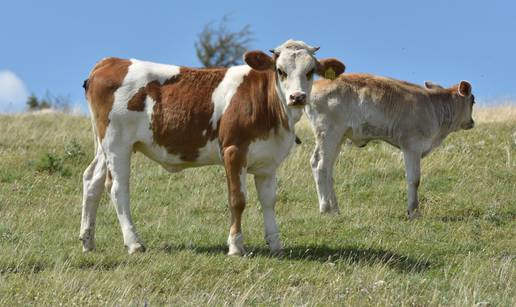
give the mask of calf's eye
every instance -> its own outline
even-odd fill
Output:
[[[279,69],[277,69],[277,71],[280,77],[283,79],[287,77],[287,75],[283,70]]]
[[[314,70],[312,70],[306,74],[306,76],[308,80],[312,79],[314,72]]]

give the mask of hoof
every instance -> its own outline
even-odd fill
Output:
[[[131,254],[138,253],[142,253],[146,251],[146,249],[144,245],[140,243],[135,243],[129,246],[128,247],[128,253]]]
[[[83,247],[82,249],[84,253],[93,251],[97,248],[96,247],[94,243],[92,244],[87,245],[83,243]]]
[[[283,249],[272,250],[271,248],[271,254],[273,257],[282,258],[286,255],[285,254],[283,250]]]
[[[281,256],[283,253],[283,247],[278,233],[264,237],[270,249],[272,255],[275,256]]]
[[[245,255],[245,251],[235,250],[230,250],[227,255],[233,257],[241,257]]]
[[[246,252],[243,245],[243,234],[239,233],[235,235],[230,235],[228,238],[228,248],[229,246],[228,256],[242,256],[246,254]]]
[[[421,217],[421,213],[418,211],[408,211],[407,213],[409,221],[410,220],[414,220]]]
[[[242,247],[238,247],[235,245],[231,245],[233,246],[229,246],[229,250],[227,255],[229,256],[236,257],[241,257],[245,255],[246,253],[245,249]]]
[[[83,252],[88,252],[92,251],[96,249],[96,245],[94,240],[91,235],[91,232],[87,231],[86,232],[80,235],[79,239],[82,243],[82,247]]]
[[[320,212],[321,214],[330,215],[339,215],[340,213],[340,211],[338,205],[332,205],[327,204],[320,206]]]

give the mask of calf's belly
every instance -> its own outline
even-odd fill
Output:
[[[208,141],[204,147],[198,149],[198,153],[194,159],[184,159],[180,153],[173,153],[174,149],[168,150],[166,148],[153,143],[147,143],[139,142],[134,145],[134,150],[142,153],[150,159],[162,165],[166,169],[171,172],[179,171],[186,168],[203,166],[206,165],[223,164],[219,145],[217,140]]]
[[[385,142],[397,148],[400,148],[400,145],[398,141],[395,137],[392,131],[385,127],[380,126],[369,123],[362,123],[362,124],[351,129],[346,133],[346,137],[350,139],[353,143],[355,145],[359,147],[364,147],[369,141],[376,140],[380,140]]]

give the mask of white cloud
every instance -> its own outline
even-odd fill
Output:
[[[0,70],[0,113],[9,113],[22,111],[25,109],[25,105],[28,94],[26,87],[22,80],[18,76],[12,72],[8,70]]]

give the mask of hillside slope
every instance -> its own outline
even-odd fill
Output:
[[[335,179],[341,216],[321,216],[318,212],[317,199],[309,165],[309,158],[314,146],[312,134],[305,120],[298,128],[303,144],[296,147],[279,174],[277,214],[285,249],[284,258],[270,258],[263,237],[263,222],[252,179],[248,179],[249,203],[243,217],[243,228],[248,250],[252,252],[248,257],[237,259],[225,256],[229,218],[224,170],[220,167],[207,167],[170,174],[138,153],[133,157],[131,195],[134,219],[141,235],[148,247],[148,253],[130,256],[126,254],[114,209],[105,195],[99,207],[97,222],[97,252],[83,254],[78,240],[83,171],[92,158],[93,145],[90,124],[88,118],[59,114],[0,116],[0,305],[27,304],[110,304],[218,304],[279,304],[424,305],[472,305],[482,302],[502,306],[516,305],[516,106],[497,110],[488,108],[477,111],[477,128],[452,134],[443,145],[423,161],[420,192],[423,217],[410,223],[405,217],[406,189],[400,152],[384,143],[373,143],[362,149],[344,147],[337,163]]]

